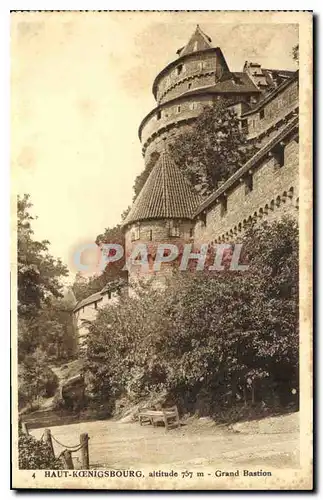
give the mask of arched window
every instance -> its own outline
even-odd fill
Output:
[[[177,75],[180,75],[183,69],[183,64],[179,64],[181,65],[178,65],[176,69],[177,73]]]

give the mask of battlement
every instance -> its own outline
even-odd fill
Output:
[[[195,214],[196,222],[194,233],[194,241],[215,243],[236,242],[241,234],[253,223],[257,223],[265,220],[269,221],[287,214],[298,217],[299,190],[298,173],[299,164],[298,155],[298,118],[295,118],[288,124],[252,158],[217,190],[201,204]]]

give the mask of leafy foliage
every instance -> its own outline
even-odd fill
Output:
[[[25,357],[23,361],[19,366],[18,373],[19,391],[18,389],[19,402],[19,406],[22,407],[32,402],[53,396],[58,386],[58,378],[48,364],[47,356],[39,349],[38,349],[30,355]]]
[[[191,129],[180,134],[170,146],[170,150],[176,163],[194,186],[204,194],[208,194],[218,187],[218,182],[226,180],[248,160],[256,153],[257,149],[252,143],[248,143],[245,132],[242,130],[240,121],[234,110],[230,108],[224,99],[216,101],[213,107],[206,107],[194,123]]]
[[[249,263],[248,271],[240,272],[227,270],[216,273],[180,273],[165,291],[145,287],[137,289],[135,295],[124,299],[120,306],[103,309],[91,326],[85,353],[85,366],[90,382],[90,389],[101,401],[127,394],[135,399],[143,397],[152,391],[161,392],[165,390],[175,398],[184,410],[189,411],[205,406],[205,412],[212,412],[219,406],[254,398],[271,404],[277,400],[283,405],[291,402],[291,388],[298,388],[298,236],[296,222],[287,219],[268,226],[251,229],[244,241],[245,253]]]
[[[292,57],[294,61],[298,64],[299,62],[299,44],[295,45],[292,49]]]
[[[136,199],[144,185],[149,176],[149,175],[156,163],[160,155],[158,152],[153,152],[151,155],[149,160],[146,165],[144,170],[136,177],[135,182],[133,187],[134,193],[134,197],[133,202]]]
[[[64,466],[61,460],[52,456],[49,445],[41,441],[36,440],[33,436],[27,435],[19,432],[18,446],[19,456],[19,469],[26,470],[51,469],[55,470],[64,469]]]
[[[77,301],[80,301],[93,294],[100,291],[103,287],[105,283],[102,279],[102,275],[88,276],[90,277],[85,276],[80,272],[78,272],[75,277],[75,279],[72,287]]]
[[[73,352],[74,334],[72,324],[71,310],[73,306],[69,307],[61,301],[63,297],[61,278],[68,275],[67,267],[62,264],[61,259],[54,259],[49,252],[49,241],[38,241],[34,239],[31,224],[34,218],[30,213],[31,204],[29,196],[25,194],[23,198],[18,197],[17,213],[18,259],[18,351],[19,373],[19,405],[31,404],[41,397],[50,397],[57,387],[57,379],[53,371],[49,367],[47,363],[69,358]]]
[[[18,312],[20,317],[31,317],[37,315],[39,309],[53,297],[62,297],[61,291],[62,287],[60,281],[60,277],[68,275],[68,270],[62,263],[60,259],[55,259],[48,253],[49,242],[46,240],[40,242],[33,239],[33,231],[31,227],[31,221],[35,218],[28,212],[32,205],[29,199],[29,195],[24,195],[24,198],[18,197],[18,204],[17,208],[18,224],[17,230],[18,234]]]

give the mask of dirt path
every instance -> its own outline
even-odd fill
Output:
[[[241,464],[277,467],[297,467],[299,460],[299,436],[296,426],[285,425],[281,420],[288,417],[277,417],[280,431],[276,433],[271,420],[266,434],[266,426],[262,423],[261,433],[248,433],[248,429],[235,432],[221,428],[207,422],[199,421],[191,423],[178,429],[173,429],[167,432],[163,427],[141,426],[137,423],[122,423],[109,420],[103,421],[87,422],[56,427],[51,428],[53,435],[65,445],[74,446],[79,442],[79,435],[86,431],[90,437],[90,462],[92,467],[120,469],[135,468],[148,466],[156,468],[162,468],[204,466],[210,465],[218,467],[229,466],[237,467]],[[30,432],[39,439],[44,429],[35,429]],[[54,442],[55,454],[59,454],[64,449]],[[75,469],[80,467],[79,457],[75,456]]]

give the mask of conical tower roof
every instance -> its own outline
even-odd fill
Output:
[[[194,188],[184,176],[167,151],[164,151],[160,156],[136,200],[123,224],[125,226],[131,223],[148,219],[172,219],[176,218],[183,219],[192,219],[195,211],[201,202],[201,198]]]
[[[200,51],[213,48],[211,38],[204,33],[198,25],[197,25],[196,29],[186,46],[179,50],[179,55],[180,57],[196,51]]]

